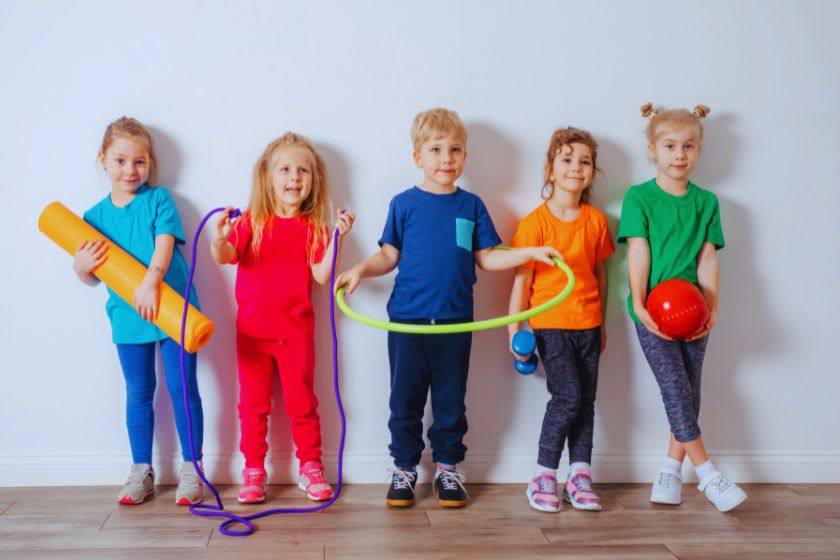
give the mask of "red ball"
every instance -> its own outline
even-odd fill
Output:
[[[649,313],[663,334],[676,339],[684,339],[699,332],[707,322],[710,316],[707,304],[702,293],[696,285],[684,279],[670,279],[658,284],[649,294],[646,306]]]

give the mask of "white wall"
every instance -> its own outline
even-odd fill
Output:
[[[265,144],[288,128],[309,135],[327,159],[337,205],[357,211],[358,223],[346,245],[345,265],[375,251],[390,197],[420,179],[410,159],[409,126],[416,112],[439,105],[458,110],[469,128],[469,158],[462,184],[485,199],[501,235],[508,240],[518,219],[538,204],[544,149],[553,128],[569,124],[591,130],[602,145],[594,202],[607,212],[615,233],[626,186],[651,177],[638,108],[645,100],[671,106],[710,105],[704,150],[694,179],[719,195],[728,247],[722,252],[722,313],[710,344],[704,375],[702,427],[713,458],[739,481],[840,481],[840,441],[836,349],[838,234],[832,223],[839,211],[837,109],[840,3],[763,1],[688,3],[647,0],[632,3],[428,1],[414,7],[395,2],[251,2],[243,9],[224,3],[149,1],[124,7],[111,2],[37,2],[0,2],[0,182],[5,203],[2,290],[0,424],[0,485],[121,483],[131,459],[124,427],[123,381],[104,312],[105,289],[90,289],[74,279],[70,258],[36,230],[37,215],[53,199],[81,213],[107,193],[96,173],[95,155],[105,124],[126,113],[151,126],[159,149],[163,185],[170,187],[190,237],[203,214],[215,206],[247,203],[250,168]],[[601,481],[648,480],[663,456],[668,430],[659,395],[624,309],[626,252],[622,247],[610,261],[609,346],[601,362],[594,464]],[[520,377],[511,368],[504,330],[476,334],[468,397],[470,453],[464,466],[470,481],[523,481],[532,470],[546,393],[544,376]],[[214,266],[202,239],[197,284],[205,311],[218,325],[214,339],[200,355],[200,377],[206,417],[206,464],[215,481],[234,480],[239,468],[233,296],[234,269]],[[340,319],[341,386],[349,419],[345,475],[350,482],[381,482],[388,464],[386,334]],[[334,473],[339,427],[331,392],[326,291],[317,294],[319,364],[317,373],[327,461]],[[172,480],[178,449],[168,398],[164,389],[157,396],[156,463],[163,480]],[[512,273],[480,273],[476,296],[479,317],[504,313]],[[288,423],[278,406],[270,434],[275,480],[288,480],[292,472]],[[366,282],[350,302],[360,310],[383,318],[391,277]]]

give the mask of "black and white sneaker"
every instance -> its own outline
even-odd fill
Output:
[[[463,484],[465,480],[464,476],[456,469],[450,470],[445,469],[438,463],[436,470],[433,483],[434,489],[438,496],[439,505],[443,507],[454,508],[464,507],[469,497]]]
[[[392,507],[411,507],[414,503],[414,496],[417,478],[417,473],[415,469],[406,470],[398,468],[391,469],[392,474],[390,485],[386,497],[386,503]]]

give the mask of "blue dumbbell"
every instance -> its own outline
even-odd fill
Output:
[[[536,341],[534,336],[530,331],[520,330],[514,336],[512,342],[512,349],[518,355],[529,357],[526,361],[515,359],[515,368],[520,374],[529,375],[533,373],[537,368],[538,358],[534,353],[536,345]]]

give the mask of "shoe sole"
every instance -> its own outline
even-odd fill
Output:
[[[414,505],[414,500],[402,500],[390,499],[386,498],[386,504],[389,506],[399,508],[405,508],[410,507]]]
[[[124,496],[118,499],[118,503],[122,505],[139,505],[143,503],[148,497],[154,494],[154,489],[144,495],[139,501],[135,501],[134,499],[129,496]]]
[[[681,505],[682,502],[681,499],[678,501],[672,501],[661,498],[656,498],[653,496],[651,496],[650,501],[652,503],[676,506]]]
[[[244,499],[240,497],[237,498],[238,502],[242,504],[253,504],[264,503],[266,499],[264,495],[262,498],[254,499]]]
[[[574,509],[585,511],[602,511],[602,504],[581,504],[573,500],[570,495],[564,492],[563,498],[565,502],[569,503]]]
[[[440,500],[439,498],[438,502],[441,507],[450,508],[461,508],[466,505],[466,501],[448,500]]]
[[[319,497],[309,493],[305,487],[298,483],[298,488],[302,491],[306,493],[307,498],[313,501],[318,502],[324,502],[328,501],[333,498],[334,493],[330,493],[330,495],[323,497]]]
[[[176,500],[176,505],[182,506],[186,506],[199,504],[203,502],[203,497],[202,497],[195,501],[190,501],[188,498],[184,497],[179,500]]]
[[[526,489],[526,495],[528,499],[530,506],[534,509],[543,512],[551,513],[555,513],[559,512],[561,508],[558,506],[557,508],[553,508],[550,506],[542,505],[535,502],[532,496],[530,489]]]
[[[727,512],[732,510],[742,503],[747,499],[746,493],[742,492],[732,499],[724,503],[722,507],[715,504],[716,508],[721,512]]]

